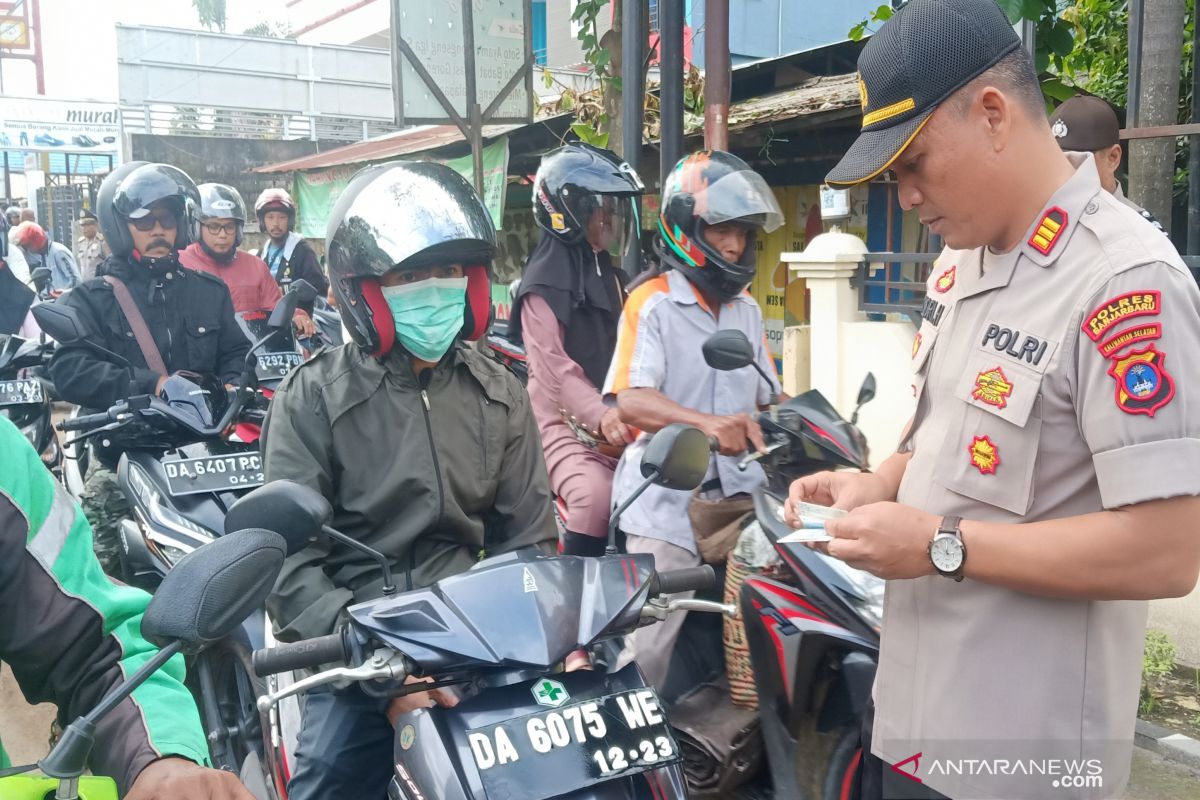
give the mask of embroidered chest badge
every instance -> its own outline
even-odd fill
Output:
[[[975,436],[968,449],[971,464],[983,475],[996,474],[1000,460],[997,447],[988,436]]]
[[[922,338],[921,334],[918,332],[915,336],[913,341],[912,348],[912,358],[915,358],[920,349]]]
[[[948,269],[939,276],[935,283],[935,291],[939,293],[944,293],[948,291],[954,286],[956,274],[956,264]]]
[[[1062,209],[1056,206],[1047,210],[1027,243],[1043,255],[1049,255],[1065,230],[1068,219],[1067,213]]]
[[[973,399],[1000,409],[1005,408],[1014,388],[1012,382],[1008,380],[1001,368],[999,366],[980,372],[977,376],[974,388],[971,395]]]
[[[1152,343],[1144,349],[1135,351],[1124,357],[1114,359],[1107,373],[1116,380],[1116,405],[1127,414],[1145,414],[1153,417],[1156,411],[1172,399],[1175,391],[1173,379],[1164,369],[1165,353],[1157,351]]]

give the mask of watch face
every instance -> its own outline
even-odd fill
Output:
[[[963,552],[962,545],[955,536],[942,535],[933,540],[930,550],[931,561],[939,571],[945,573],[954,573],[961,567],[963,559]]]

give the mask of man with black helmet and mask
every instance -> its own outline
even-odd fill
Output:
[[[608,250],[619,252],[638,227],[636,204],[644,188],[633,169],[611,152],[583,144],[570,144],[544,155],[533,186],[534,217],[544,233],[525,266],[509,323],[509,335],[526,348],[529,370],[528,390],[539,429],[552,488],[566,510],[562,549],[566,555],[602,555],[606,542],[613,472],[621,450],[634,439],[614,404],[605,404],[600,391],[616,345],[617,326],[624,297],[625,274],[614,267]]]
[[[283,294],[262,259],[238,248],[241,243],[246,215],[245,205],[236,188],[223,184],[207,183],[197,186],[200,196],[199,239],[180,253],[179,260],[185,267],[216,276],[228,286],[236,313],[271,311]],[[304,336],[312,336],[316,329],[311,317],[302,310],[297,310],[294,319],[297,332]]]
[[[168,375],[182,371],[214,375],[227,385],[237,381],[249,344],[236,322],[229,291],[219,278],[180,267],[178,251],[196,240],[198,191],[188,175],[169,165],[133,161],[114,170],[103,182],[97,198],[101,227],[113,254],[100,267],[101,276],[82,283],[58,301],[75,310],[86,331],[86,342],[64,344],[56,350],[48,368],[62,399],[92,410],[103,410],[131,396],[159,393]],[[119,570],[117,521],[129,512],[113,472],[118,454],[98,448],[82,504],[95,529],[97,555],[110,575]],[[136,309],[132,322],[123,305]],[[161,360],[161,370],[151,366]]]
[[[698,152],[682,159],[666,178],[655,245],[663,271],[633,289],[625,305],[620,324],[616,353],[606,379],[605,393],[616,396],[622,422],[643,432],[621,457],[613,483],[613,505],[621,503],[641,482],[641,457],[652,434],[670,423],[681,422],[697,426],[719,445],[697,498],[712,502],[748,493],[765,478],[757,462],[741,472],[734,456],[766,446],[752,413],[768,403],[772,388],[746,370],[723,372],[707,367],[700,347],[717,330],[740,329],[755,346],[757,359],[767,375],[775,375],[775,366],[765,344],[762,311],[746,290],[755,275],[755,239],[760,233],[773,231],[783,223],[782,213],[766,182],[737,157],[721,151]],[[629,552],[652,552],[659,571],[695,566],[702,562],[689,516],[689,494],[652,485],[621,518]],[[633,635],[633,653],[648,681],[662,687],[685,614],[677,613],[658,625],[640,629]]]
[[[267,480],[290,479],[318,489],[334,506],[332,526],[382,552],[393,561],[401,590],[423,587],[470,568],[480,557],[551,542],[554,537],[546,472],[530,402],[515,375],[465,342],[484,335],[490,319],[490,263],[495,251],[495,230],[489,213],[470,185],[449,167],[432,163],[396,163],[367,168],[356,175],[339,198],[328,225],[328,261],[341,317],[354,341],[322,352],[295,369],[277,389],[262,434]],[[384,796],[392,771],[393,724],[405,713],[434,704],[453,705],[454,697],[441,689],[388,700],[369,697],[357,687],[308,693],[289,796],[293,800]],[[383,574],[373,559],[324,539],[287,559],[268,605],[284,642],[332,633],[350,604],[382,596]]]

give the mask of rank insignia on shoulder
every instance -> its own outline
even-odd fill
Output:
[[[974,388],[971,395],[973,399],[1000,409],[1006,408],[1007,399],[1011,396],[1014,386],[1007,378],[1000,367],[996,367],[980,372],[977,376]]]
[[[922,338],[921,334],[918,332],[915,336],[913,341],[912,348],[912,358],[915,358],[920,349]]]
[[[968,448],[970,463],[983,475],[996,474],[1000,461],[998,449],[988,436],[975,436]]]
[[[1099,342],[1105,333],[1124,320],[1141,316],[1158,315],[1161,311],[1161,293],[1157,290],[1143,290],[1124,294],[1108,300],[1089,314],[1085,319],[1081,327],[1093,342]]]
[[[1030,239],[1028,243],[1043,255],[1049,255],[1066,227],[1068,216],[1064,210],[1056,206],[1046,211]]]
[[[1116,405],[1124,412],[1130,414],[1145,414],[1152,417],[1158,409],[1170,402],[1175,392],[1173,379],[1164,369],[1165,353],[1158,351],[1153,344],[1141,350],[1135,351],[1124,357],[1114,359],[1107,373],[1116,380]]]
[[[1124,348],[1140,341],[1155,340],[1161,337],[1162,329],[1160,323],[1148,323],[1150,324],[1139,325],[1117,333],[1097,346],[1099,351],[1104,358],[1111,358]]]
[[[935,290],[939,293],[944,293],[948,291],[954,286],[956,274],[956,266],[952,266],[940,275],[935,283]]]

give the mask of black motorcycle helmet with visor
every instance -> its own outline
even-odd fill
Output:
[[[218,253],[210,248],[201,234],[199,241],[201,248],[214,260],[227,263],[233,261],[237,254],[237,249],[242,242],[244,225],[246,220],[246,206],[240,194],[234,187],[217,183],[205,183],[197,187],[200,197],[200,205],[199,218],[201,226],[211,221],[232,220],[235,224],[235,235],[232,247],[225,253]]]
[[[738,157],[722,151],[701,151],[683,158],[667,177],[663,192],[655,248],[664,264],[678,270],[699,287],[724,302],[730,300],[749,286],[756,274],[756,239],[760,232],[771,233],[783,224],[783,215],[773,193],[763,178]],[[735,262],[727,260],[703,238],[705,228],[733,222],[745,226],[749,233],[741,258]]]
[[[608,222],[616,236],[611,249],[623,253],[629,240],[637,235],[640,224],[638,210],[639,198],[644,192],[644,185],[634,169],[611,151],[582,143],[570,143],[543,156],[533,184],[533,206],[535,221],[548,234],[568,245],[575,245],[585,240],[589,223],[597,210],[604,209],[611,215]]]
[[[393,316],[383,296],[379,279],[389,271],[421,268],[450,263],[462,264],[468,281],[466,310],[462,338],[469,340],[481,338],[491,321],[490,268],[497,247],[493,219],[477,193],[463,177],[445,165],[429,162],[400,162],[367,167],[354,176],[333,207],[327,229],[327,265],[342,321],[358,347],[378,357],[388,353],[396,342]]]
[[[133,240],[127,225],[149,215],[151,207],[156,204],[164,205],[176,219],[176,232],[173,250],[177,252],[198,239],[198,211],[200,204],[200,195],[194,182],[182,170],[166,164],[139,162],[131,162],[115,169],[101,184],[97,201],[101,229],[113,255],[124,258],[135,256]]]

